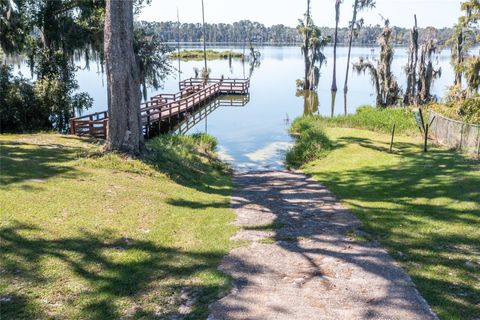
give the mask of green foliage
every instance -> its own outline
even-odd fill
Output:
[[[322,125],[317,116],[308,116],[295,119],[289,130],[290,134],[295,138],[295,145],[287,152],[286,159],[288,165],[292,167],[299,167],[306,163],[319,158],[327,154],[332,148],[332,143],[325,133]]]
[[[80,113],[84,110],[89,109],[93,103],[93,99],[85,92],[75,93],[80,88],[75,77],[76,67],[71,63],[62,51],[57,51],[53,53],[43,53],[40,58],[36,67],[36,72],[39,76],[34,85],[35,93],[40,104],[42,106],[49,111],[50,118],[52,123],[57,130],[61,132],[67,132],[69,125],[69,119],[75,116],[76,113]]]
[[[4,65],[0,66],[0,93],[1,132],[16,133],[55,129],[63,132],[67,131],[69,119],[73,116],[75,111],[79,111],[89,108],[93,101],[89,95],[83,92],[75,93],[79,88],[74,74],[75,68],[65,60],[62,54],[58,52],[49,60],[42,61],[37,67],[38,72],[43,76],[33,83],[21,77],[15,77],[12,73],[13,67]]]
[[[478,93],[480,85],[480,56],[473,56],[469,58],[464,62],[464,72],[465,78],[467,82],[470,93],[473,94]]]
[[[466,97],[462,99],[452,99],[443,104],[437,103],[431,104],[427,107],[449,118],[460,121],[468,123],[476,124],[480,124],[480,95],[478,94],[471,97]]]
[[[14,77],[12,73],[13,67],[5,65],[0,65],[0,133],[13,132],[27,132],[53,129],[49,118],[50,114],[48,109],[38,99],[33,85],[26,79],[20,76]]]
[[[140,77],[142,84],[143,94],[145,101],[147,98],[147,87],[151,87],[156,90],[160,88],[164,80],[171,73],[172,68],[168,61],[168,55],[173,49],[173,48],[161,42],[160,37],[154,33],[152,29],[144,27],[144,25],[137,23],[134,29],[134,51],[137,57],[140,71]]]
[[[461,3],[461,8],[465,13],[465,15],[459,18],[459,24],[461,25],[477,31],[477,40],[480,41],[480,33],[478,33],[478,30],[480,26],[480,0],[469,0]]]
[[[84,55],[88,67],[88,60],[103,49],[103,21],[104,5],[103,1],[88,0],[79,2],[47,0],[42,1],[28,0],[8,0],[9,13],[2,18],[3,29],[0,43],[6,54],[22,54],[28,57],[30,67],[37,80],[34,86],[36,102],[33,106],[26,106],[22,108],[35,108],[40,118],[44,118],[46,113],[55,129],[62,132],[67,131],[69,118],[75,115],[75,111],[80,112],[91,107],[93,100],[85,93],[76,93],[79,88],[75,76],[76,69],[74,59]],[[24,123],[21,127],[29,126]]]
[[[64,133],[68,128],[68,119],[90,107],[94,101],[85,93],[78,93],[78,85],[75,78],[76,62],[82,57],[88,69],[91,58],[103,65],[103,36],[105,8],[105,0],[95,0],[73,1],[67,0],[8,0],[0,2],[1,13],[0,18],[0,45],[6,54],[26,55],[32,74],[36,75],[35,91],[38,101],[34,106],[48,108],[50,112],[49,116],[55,129]],[[171,70],[165,55],[172,50],[161,42],[159,36],[142,24],[137,24],[135,31],[135,52],[137,56],[142,84],[145,93],[148,86],[158,89],[161,83]],[[137,0],[135,4],[137,10],[150,1]],[[37,110],[41,115],[43,110]]]
[[[480,0],[469,0],[461,3],[461,10],[463,11],[463,15],[458,19],[458,23],[455,25],[454,32],[448,42],[448,43],[452,48],[452,64],[454,67],[456,75],[455,85],[459,85],[462,81],[461,76],[464,75],[471,94],[477,93],[480,85],[480,58],[475,56],[471,57],[468,56],[468,50],[476,41],[480,41],[480,33],[478,32],[480,23]]]
[[[418,129],[413,115],[409,109],[401,108],[392,108],[380,109],[369,106],[363,106],[358,108],[355,114],[343,116],[337,116],[332,118],[324,117],[319,117],[319,121],[330,127],[345,127],[362,129],[385,133],[390,133],[395,123],[397,133],[402,134],[416,134]]]

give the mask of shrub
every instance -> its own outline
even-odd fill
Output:
[[[49,119],[49,113],[38,100],[34,90],[34,86],[26,79],[20,76],[14,77],[12,74],[13,67],[1,64],[0,69],[0,133],[18,133],[53,129],[52,125]]]
[[[79,87],[75,78],[75,67],[69,64],[59,52],[52,56],[52,61],[46,60],[37,66],[38,74],[43,74],[33,83],[21,76],[14,76],[12,66],[0,65],[0,103],[1,133],[20,133],[55,129],[61,132],[67,132],[70,118],[74,116],[76,110],[80,112],[92,106],[93,100],[87,93],[82,92],[76,93]]]
[[[326,155],[328,151],[332,149],[332,143],[324,131],[319,117],[315,116],[309,116],[298,118],[292,123],[290,130],[290,134],[295,138],[296,142],[294,146],[287,152],[286,159],[288,166],[293,167],[298,167],[313,160],[320,158]]]
[[[469,98],[465,98],[462,100],[451,100],[444,104],[437,103],[428,105],[430,106],[427,107],[449,118],[460,121],[469,123],[478,124],[480,123],[480,95],[478,94]]]

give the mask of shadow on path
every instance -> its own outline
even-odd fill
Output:
[[[281,172],[251,172],[237,174],[235,178],[237,189],[231,202],[237,213],[237,224],[245,228],[236,235],[236,239],[253,240],[253,245],[233,250],[224,260],[221,269],[233,276],[235,288],[230,294],[212,305],[210,319],[423,319],[437,319],[427,304],[414,287],[410,278],[378,244],[350,240],[349,234],[360,226],[360,222],[348,211],[342,207],[337,199],[319,183],[299,173]],[[248,268],[238,265],[238,261],[244,261]]]

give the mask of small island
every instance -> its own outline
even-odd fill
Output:
[[[231,51],[224,51],[206,50],[206,54],[207,60],[211,60],[230,59],[228,58],[237,59],[243,59],[245,54]],[[177,52],[172,53],[169,55],[170,59],[178,59],[180,55],[181,60],[200,60],[204,59],[204,50],[184,50],[179,53]]]

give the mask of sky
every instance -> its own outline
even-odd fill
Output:
[[[305,11],[306,0],[204,0],[205,6],[205,18],[208,23],[230,23],[245,19],[260,22],[268,26],[275,24],[282,24],[294,27]],[[380,14],[391,21],[392,25],[402,27],[411,27],[413,23],[413,15],[417,14],[419,26],[450,27],[454,25],[461,13],[460,8],[461,0],[377,0],[376,8],[362,13],[366,24],[383,24]],[[176,21],[178,8],[181,22],[201,22],[201,0],[152,0],[151,5],[145,8],[139,18],[148,21]],[[334,13],[334,6],[335,0],[312,0],[312,9],[314,21],[317,25],[334,27],[335,20]],[[344,0],[341,10],[340,26],[346,26],[351,18],[353,0]]]

